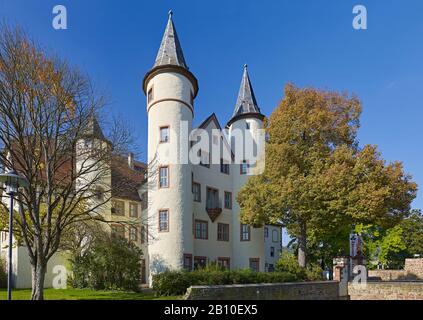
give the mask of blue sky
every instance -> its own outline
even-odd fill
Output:
[[[363,103],[362,125],[359,136],[361,144],[377,144],[386,160],[403,160],[406,171],[412,174],[416,183],[423,184],[422,148],[423,92],[423,18],[423,1],[417,0],[341,0],[296,0],[289,1],[249,0],[166,0],[144,1],[114,0],[107,1],[97,0],[83,1],[67,0],[55,1],[0,0],[0,18],[21,25],[35,38],[52,51],[65,58],[91,77],[99,91],[106,94],[109,99],[108,112],[124,117],[134,130],[142,148],[146,147],[146,123],[145,98],[141,88],[142,78],[153,64],[166,23],[168,9],[173,8],[175,23],[188,65],[199,81],[200,91],[196,102],[195,123],[199,123],[212,112],[216,112],[221,122],[226,123],[232,113],[240,83],[243,63],[248,63],[251,78],[259,104],[265,114],[269,115],[282,98],[284,85],[290,81],[298,85],[352,92],[358,95]],[[364,4],[368,10],[368,31],[357,31],[352,28],[352,7],[357,4]],[[68,12],[68,30],[58,31],[52,28],[52,8],[58,4],[66,5]],[[421,191],[413,206],[423,209],[423,196]]]

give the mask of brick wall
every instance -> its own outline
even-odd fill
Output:
[[[351,283],[348,284],[348,292],[351,300],[423,300],[423,282],[369,282],[364,286],[355,286]]]
[[[323,282],[311,282],[293,283],[271,284],[234,285],[220,286],[194,286],[189,288],[185,297],[186,300],[269,300],[339,300],[339,283],[335,281],[325,281]]]

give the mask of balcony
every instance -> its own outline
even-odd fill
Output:
[[[206,212],[207,210],[208,215],[212,222],[214,222],[222,212],[222,209],[219,204],[215,204],[217,205],[208,205],[206,208]]]

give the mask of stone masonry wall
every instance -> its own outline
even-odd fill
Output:
[[[282,283],[280,284],[262,284],[240,285],[212,286],[194,286],[189,288],[185,297],[186,300],[268,300],[339,300],[339,283],[336,281],[325,281],[323,282]]]
[[[419,258],[421,259],[406,259],[405,264],[405,268],[403,269],[409,273],[417,276],[418,278],[423,280],[423,258]]]
[[[364,286],[355,286],[351,283],[348,284],[348,292],[351,300],[423,300],[423,282],[369,282]]]
[[[390,281],[413,280],[423,280],[423,259],[406,259],[405,264],[404,270],[372,270],[368,273],[370,281],[374,280],[379,281]]]

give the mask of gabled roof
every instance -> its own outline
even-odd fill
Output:
[[[173,13],[169,10],[169,17],[167,25],[155,62],[154,67],[166,65],[174,65],[182,67],[188,69],[178,37],[172,18]]]
[[[253,89],[251,83],[248,72],[248,66],[244,64],[244,70],[243,74],[240,88],[237,100],[234,111],[232,117],[228,123],[228,126],[237,120],[241,117],[250,116],[258,116],[263,117],[257,103]]]
[[[138,202],[141,201],[138,191],[141,186],[145,181],[145,173],[147,170],[147,165],[141,162],[134,160],[134,168],[129,167],[127,158],[119,155],[113,155],[111,163],[111,190],[113,198],[125,199]]]
[[[233,157],[234,159],[234,154],[227,137],[224,133],[222,128],[215,113],[213,113],[208,117],[199,125],[197,129],[206,129],[211,122],[214,122],[216,127],[220,130],[222,134],[221,135],[223,139],[224,143],[224,146],[230,151],[232,159]]]
[[[204,129],[207,128],[208,124],[213,121],[218,129],[222,130],[222,127],[221,127],[219,122],[215,113],[213,113],[208,117],[200,124],[198,128]]]

